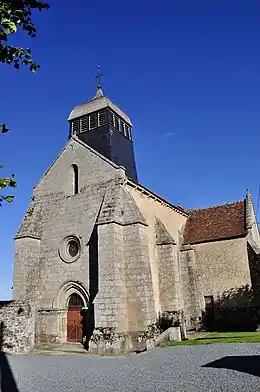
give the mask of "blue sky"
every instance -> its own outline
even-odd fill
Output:
[[[260,177],[259,164],[260,118],[260,3],[256,0],[180,0],[158,1],[138,0],[124,1],[52,0],[52,9],[36,16],[35,21],[38,32],[37,38],[29,39],[22,33],[15,34],[12,41],[19,45],[32,48],[34,59],[42,65],[35,75],[24,69],[17,71],[6,65],[1,65],[0,81],[1,85],[0,120],[8,122],[11,132],[1,137],[0,151],[1,163],[6,167],[2,174],[15,173],[18,182],[14,203],[1,208],[1,256],[0,299],[11,298],[14,235],[28,206],[33,186],[54,159],[67,140],[68,134],[67,116],[74,106],[86,101],[94,95],[96,87],[95,77],[97,64],[101,65],[103,73],[103,91],[127,112],[134,125],[133,133],[139,178],[140,182],[174,203],[180,202],[186,208],[201,207],[244,198],[246,188],[250,188],[256,204]]]

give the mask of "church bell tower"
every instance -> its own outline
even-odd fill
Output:
[[[76,135],[79,139],[116,164],[125,168],[127,176],[136,182],[138,182],[131,131],[132,129],[132,124],[129,117],[116,105],[107,97],[103,93],[100,80],[102,75],[98,67],[98,83],[96,95],[89,101],[74,108],[70,114],[68,120],[70,124],[70,135]]]

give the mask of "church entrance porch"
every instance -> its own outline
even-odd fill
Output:
[[[84,305],[82,298],[81,298],[78,294],[74,293],[70,296],[68,304],[67,321],[67,341],[70,342],[81,342],[82,340],[82,317],[80,314],[81,310]]]

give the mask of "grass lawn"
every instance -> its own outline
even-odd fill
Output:
[[[229,343],[255,343],[260,342],[260,332],[228,332],[226,333],[210,333],[197,339],[187,340],[179,342],[172,341],[167,344],[167,346],[184,345],[199,345],[206,344]]]

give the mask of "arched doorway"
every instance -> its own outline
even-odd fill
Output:
[[[70,295],[68,302],[67,323],[67,341],[70,342],[81,342],[82,338],[82,324],[81,322],[82,318],[80,314],[81,308],[85,306],[83,300],[80,295],[74,293]]]

